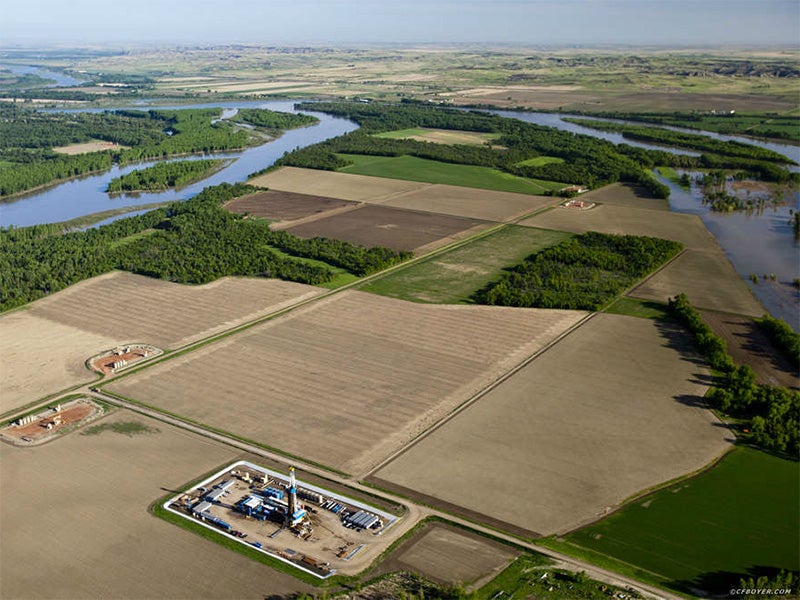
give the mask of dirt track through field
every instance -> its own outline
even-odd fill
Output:
[[[201,349],[110,384],[110,391],[317,462],[355,474],[369,469],[486,385],[554,339],[584,316],[585,312],[494,307],[420,305],[350,290]]]
[[[139,423],[158,431],[127,436],[108,430],[89,436],[75,432],[37,448],[29,449],[0,444],[0,498],[3,508],[0,517],[0,553],[0,595],[4,598],[201,598],[262,599],[268,595],[311,591],[310,586],[151,515],[147,510],[150,503],[201,474],[239,457],[238,453],[223,445],[122,410],[99,423]]]
[[[380,470],[374,476],[462,508],[544,535],[566,531],[598,518],[630,496],[646,488],[702,467],[727,448],[732,436],[719,425],[712,413],[702,407],[702,397],[710,381],[708,370],[693,357],[685,334],[650,320],[601,313],[579,327],[517,373]]]

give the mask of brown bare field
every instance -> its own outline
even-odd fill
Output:
[[[384,199],[394,195],[430,186],[431,184],[417,182],[310,169],[291,167],[284,167],[252,179],[247,183],[271,189],[363,202]]]
[[[406,136],[405,139],[411,139],[419,141],[437,143],[450,145],[454,144],[469,145],[483,145],[498,135],[470,131],[452,130],[432,129],[420,128],[425,133]]]
[[[285,167],[250,180],[251,184],[267,187],[271,189],[304,194],[313,194],[361,202],[491,221],[507,221],[538,209],[557,204],[560,199],[556,198],[438,184],[434,184],[291,167]]]
[[[726,341],[728,349],[736,364],[747,364],[752,368],[759,383],[796,389],[800,389],[800,382],[797,365],[793,366],[772,343],[764,331],[751,318],[705,310],[700,312],[704,321],[715,333]]]
[[[0,569],[0,595],[4,598],[244,598],[263,599],[266,595],[313,591],[310,586],[151,515],[147,510],[150,503],[199,475],[240,457],[227,447],[122,410],[100,422],[137,422],[159,431],[129,436],[109,431],[89,436],[73,432],[52,443],[29,449],[0,444],[0,497],[3,507],[0,517],[1,552]]]
[[[225,208],[234,213],[247,214],[258,217],[282,221],[289,221],[323,213],[331,210],[348,206],[356,206],[356,203],[334,198],[310,195],[281,191],[267,191],[234,199],[225,204]]]
[[[74,155],[107,150],[120,149],[129,148],[115,143],[103,141],[93,141],[91,142],[80,143],[59,147],[54,147],[53,151],[57,153],[68,155]]]
[[[428,187],[393,196],[387,199],[367,202],[396,207],[500,222],[506,222],[533,211],[557,204],[561,198],[547,197],[438,184],[433,184]]]
[[[549,343],[587,314],[579,311],[519,309],[502,307],[422,305],[349,290],[174,359],[112,382],[108,387],[113,392],[311,460],[354,474],[367,470],[504,373]]]
[[[729,447],[732,437],[701,402],[710,380],[708,369],[690,354],[691,342],[682,331],[650,320],[599,313],[482,398],[377,472],[377,482],[388,481],[412,494],[419,493],[445,502],[451,510],[487,516],[495,525],[519,532],[546,535],[566,531],[597,519],[637,492],[704,466]]]
[[[432,244],[441,245],[454,241],[478,230],[488,227],[491,223],[468,218],[406,210],[374,205],[366,205],[356,209],[325,217],[287,228],[287,231],[302,238],[323,237],[338,239],[367,247],[381,246],[399,250],[414,250],[424,246],[432,250]]]
[[[586,202],[590,202],[635,208],[666,211],[670,211],[669,201],[665,199],[657,199],[649,195],[645,189],[638,186],[634,186],[629,184],[615,183],[580,195],[579,199]]]
[[[112,347],[118,342],[114,338],[36,316],[29,310],[23,310],[0,317],[0,337],[3,341],[2,368],[0,372],[0,412],[4,413],[42,397],[93,379],[97,376],[85,368],[84,361],[101,350]]]
[[[258,278],[222,278],[208,284],[196,286],[178,284],[123,272],[113,272],[80,283],[33,304],[29,310],[32,314],[86,330],[111,336],[122,341],[146,342],[164,348],[176,348],[262,316],[304,298],[321,293],[318,288],[286,281]]]
[[[276,280],[236,278],[224,278],[203,286],[185,286],[123,272],[113,272],[84,281],[29,305],[27,309],[0,316],[0,338],[4,342],[3,368],[0,372],[0,411],[6,411],[74,385],[94,379],[95,375],[85,367],[85,361],[98,353],[127,342],[151,343],[162,348],[175,348],[267,314],[302,298],[321,293],[319,288]]]
[[[751,316],[762,316],[766,311],[743,280],[736,272],[721,249],[704,251],[689,249],[660,271],[632,290],[629,295],[638,298],[664,302],[680,293],[685,293],[695,307]]]
[[[680,241],[689,248],[713,249],[723,254],[716,241],[697,215],[691,215],[605,204],[601,204],[591,209],[583,211],[558,207],[521,221],[520,225],[580,233],[591,231],[613,234],[643,235]],[[587,200],[588,194],[581,196],[581,200]]]
[[[401,544],[391,556],[378,567],[376,575],[400,570],[418,574],[432,581],[442,584],[473,584],[477,587],[494,577],[508,565],[520,553],[511,547],[478,535],[441,523],[425,523],[415,536]]]

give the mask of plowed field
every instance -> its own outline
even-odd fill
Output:
[[[414,250],[425,246],[427,251],[436,246],[451,242],[491,225],[490,223],[473,219],[398,209],[382,206],[367,205],[356,209],[317,219],[287,228],[288,232],[303,238],[325,237],[343,240],[366,247],[379,246],[400,250]]]
[[[175,359],[113,382],[108,389],[130,398],[351,473],[362,473],[502,374],[544,346],[583,317],[583,312],[495,307],[420,305],[358,292],[345,292]]]
[[[663,303],[680,293],[686,293],[692,303],[695,307],[751,316],[761,316],[766,312],[744,281],[736,272],[721,250],[713,251],[688,250],[663,269],[631,291],[630,296]]]
[[[284,167],[248,181],[251,185],[267,187],[272,190],[278,190],[357,201],[373,201],[393,195],[426,187],[430,184],[411,181],[391,179],[292,167]]]
[[[290,167],[286,167],[252,179],[250,183],[267,187],[271,189],[304,194],[315,194],[348,200],[415,210],[493,221],[506,221],[532,211],[556,204],[562,199],[557,198],[439,184],[423,183],[412,181]]]
[[[334,198],[279,191],[267,191],[234,199],[224,206],[233,213],[247,214],[257,217],[262,217],[273,220],[286,221],[293,220],[327,212],[331,210],[348,206],[355,206],[356,203]]]
[[[239,456],[231,448],[120,410],[100,422],[141,423],[157,431],[129,436],[108,430],[89,436],[76,432],[32,450],[0,444],[0,533],[2,537],[2,559],[0,563],[0,596],[4,598],[211,598],[262,599],[267,595],[312,591],[308,585],[157,518],[148,513],[148,504],[195,477]]]
[[[204,286],[186,286],[122,272],[115,272],[87,280],[31,304],[27,309],[0,316],[0,337],[4,345],[0,375],[0,411],[6,411],[71,386],[91,380],[96,376],[84,367],[84,360],[124,342],[149,343],[162,348],[175,348],[269,313],[303,297],[320,293],[320,289],[284,281],[260,279],[225,278]]]
[[[523,221],[519,224],[537,227],[580,233],[591,231],[612,234],[645,235],[682,242],[689,248],[715,249],[722,253],[718,245],[698,216],[607,204],[602,204],[588,210],[577,210],[560,207],[541,213]],[[592,200],[587,193],[579,198],[585,201]]]
[[[709,379],[707,368],[694,359],[686,335],[648,319],[600,314],[578,328],[457,416],[377,472],[378,483],[401,488],[407,495],[423,494],[429,502],[442,501],[448,508],[513,531],[546,534],[566,531],[596,519],[638,491],[702,467],[726,449],[732,437],[701,404]]]

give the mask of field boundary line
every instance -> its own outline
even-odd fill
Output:
[[[516,374],[595,316],[600,313],[592,312],[582,318],[544,346],[498,377],[469,398],[457,406],[438,421],[419,434],[366,473],[360,474],[357,478],[362,479],[375,475],[381,469],[413,447],[457,416],[484,396]]]

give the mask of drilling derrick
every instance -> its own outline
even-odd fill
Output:
[[[288,491],[287,506],[285,522],[287,526],[291,527],[302,521],[306,514],[305,510],[301,508],[297,500],[297,488],[295,476],[295,468],[291,466],[289,471],[290,475]]]

